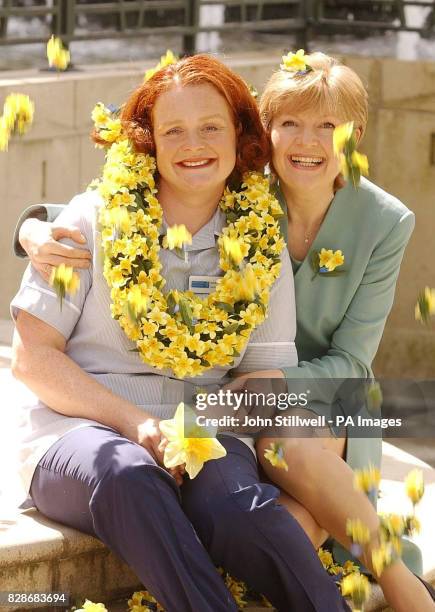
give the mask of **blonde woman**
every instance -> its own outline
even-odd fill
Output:
[[[278,371],[262,372],[261,376],[286,378],[290,393],[301,380],[311,391],[309,409],[320,415],[329,413],[339,379],[367,379],[373,376],[372,365],[393,301],[396,283],[404,251],[414,227],[414,215],[397,199],[364,178],[358,189],[343,179],[333,148],[333,131],[339,125],[352,120],[358,142],[362,139],[367,125],[368,103],[366,90],[354,71],[321,52],[306,56],[306,68],[297,71],[281,69],[274,73],[267,84],[260,101],[260,110],[272,144],[272,169],[277,181],[276,192],[287,215],[281,229],[286,237],[294,271],[296,300],[298,365]],[[359,519],[370,528],[371,540],[359,558],[373,571],[371,552],[377,547],[378,516],[364,493],[355,490],[353,469],[380,464],[381,438],[336,437],[327,430],[326,434],[313,431],[308,437],[286,439],[264,436],[257,444],[258,457],[268,477],[288,493],[285,504],[303,526],[315,545],[320,546],[328,533],[350,551],[352,543],[346,533],[346,519]],[[389,603],[399,612],[435,610],[426,589],[400,560],[382,572],[378,580]],[[312,264],[322,249],[342,252],[345,261],[338,267],[342,274],[315,273]],[[275,468],[264,457],[264,451],[275,441],[282,442],[289,471]],[[347,414],[346,398],[334,406]],[[326,379],[331,385],[321,384],[318,379]]]

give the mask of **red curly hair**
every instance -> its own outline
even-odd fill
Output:
[[[200,54],[184,58],[161,69],[134,91],[122,108],[121,119],[125,131],[137,151],[154,155],[155,149],[153,134],[152,112],[157,99],[163,93],[169,90],[174,84],[184,86],[206,84],[212,85],[226,100],[233,116],[237,137],[236,165],[230,179],[231,182],[239,182],[243,173],[247,171],[262,171],[270,159],[270,146],[268,138],[261,121],[256,102],[243,79],[218,60],[206,54]]]

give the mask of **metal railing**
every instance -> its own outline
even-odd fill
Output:
[[[423,37],[434,24],[435,0],[408,1],[401,0],[224,0],[104,0],[0,0],[0,45],[9,45],[45,42],[50,33],[60,36],[66,45],[72,41],[136,37],[151,34],[177,34],[183,37],[183,50],[192,53],[195,49],[195,36],[202,32],[217,32],[234,31],[296,33],[298,44],[308,49],[311,37],[317,32],[338,33],[382,31],[386,30],[419,32]],[[11,33],[9,26],[12,21],[16,23],[31,19],[41,21],[41,33],[21,36]],[[429,7],[430,11],[424,25],[414,26],[407,23],[405,10],[407,6]],[[219,23],[209,22],[207,15],[207,7],[221,7]]]

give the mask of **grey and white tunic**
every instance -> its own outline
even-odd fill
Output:
[[[110,290],[102,274],[101,237],[96,224],[97,211],[102,202],[96,191],[81,194],[75,197],[57,219],[57,224],[74,225],[79,227],[93,255],[92,265],[89,269],[80,271],[80,288],[74,296],[67,295],[61,311],[59,301],[52,289],[29,265],[24,275],[20,288],[11,305],[12,316],[16,318],[18,310],[25,310],[58,330],[67,339],[66,354],[87,373],[113,392],[160,418],[171,418],[178,402],[183,400],[184,382],[174,378],[170,371],[158,370],[143,363],[136,352],[131,351],[136,347],[126,336],[117,321],[110,317]],[[231,368],[242,371],[279,368],[298,364],[295,343],[296,322],[293,277],[288,251],[284,249],[282,255],[282,271],[271,291],[268,318],[253,332],[246,348],[231,367],[215,367],[206,373],[206,379],[220,381]],[[39,401],[31,405],[23,406],[20,433],[19,464],[20,475],[25,491],[29,491],[33,474],[38,462],[53,443],[66,433],[78,428],[96,424],[93,420],[64,416]],[[173,251],[161,248],[162,275],[166,280],[165,291],[170,289],[187,290],[190,276],[222,276],[216,240],[225,223],[225,215],[218,208],[212,219],[193,236],[192,244],[188,246],[187,262]],[[201,384],[199,377],[188,380],[194,384]]]

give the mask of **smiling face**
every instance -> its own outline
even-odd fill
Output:
[[[226,101],[211,84],[199,84],[183,86],[176,85],[158,97],[153,110],[153,133],[156,150],[157,165],[161,180],[174,192],[179,193],[203,192],[204,196],[215,194],[219,190],[223,191],[227,180],[234,168],[236,161],[236,133],[230,108]]]
[[[331,189],[335,179],[340,171],[339,165],[333,151],[333,133],[336,126],[345,121],[337,116],[309,110],[298,113],[293,107],[285,106],[271,121],[270,132],[273,149],[272,159],[275,170],[283,184],[293,189],[303,188],[308,189]]]

